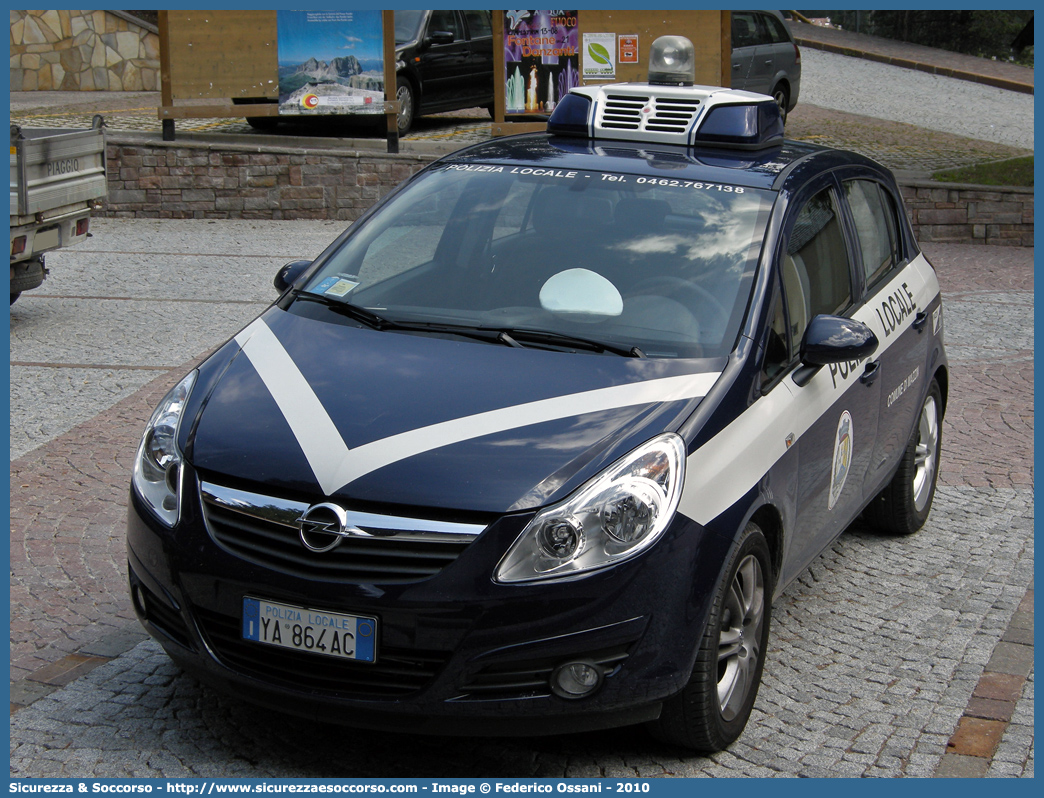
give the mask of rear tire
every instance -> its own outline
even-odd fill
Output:
[[[909,535],[919,530],[927,520],[933,501],[938,477],[941,443],[942,399],[938,382],[933,379],[897,471],[891,481],[863,512],[867,522],[881,532],[898,535]]]
[[[786,86],[782,83],[775,86],[772,92],[772,97],[776,102],[780,109],[781,117],[785,126],[787,118],[789,101],[789,92]]]
[[[267,116],[260,117],[244,117],[249,126],[260,131],[269,131],[276,128],[279,121],[279,117]],[[274,104],[276,101],[263,98],[232,98],[233,105],[251,105]]]
[[[271,117],[247,117],[246,120],[249,126],[258,131],[270,131],[275,129],[278,125],[278,119]]]
[[[765,538],[757,524],[748,523],[732,553],[715,593],[711,610],[689,682],[681,692],[664,703],[660,718],[650,724],[650,732],[660,740],[702,753],[720,751],[736,740],[745,728],[757,695],[768,641],[773,583],[770,552]]]
[[[400,104],[397,120],[398,134],[402,138],[412,127],[416,110],[416,100],[412,85],[408,79],[398,76],[396,86],[396,98]]]

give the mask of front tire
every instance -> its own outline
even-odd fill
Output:
[[[919,530],[927,520],[933,501],[938,477],[941,443],[942,399],[938,382],[933,379],[895,476],[880,494],[867,507],[864,516],[871,525],[882,532],[899,535],[909,535]]]
[[[660,718],[650,724],[650,730],[658,739],[702,753],[710,753],[724,749],[740,736],[750,716],[759,687],[768,640],[773,582],[769,549],[764,535],[756,524],[748,523],[731,556],[717,589],[690,681],[680,693],[665,702]]]

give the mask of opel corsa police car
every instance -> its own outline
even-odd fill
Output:
[[[659,738],[702,751],[720,750],[742,733],[765,665],[771,601],[860,514],[885,533],[912,534],[927,520],[935,489],[948,378],[937,275],[918,250],[891,173],[860,155],[784,141],[778,107],[766,96],[692,85],[691,44],[670,36],[653,47],[649,83],[577,88],[557,106],[544,133],[475,145],[433,164],[399,187],[313,261],[289,263],[277,276],[278,301],[179,383],[155,410],[137,453],[129,504],[129,589],[140,620],[174,660],[205,681],[246,700],[349,725],[436,733],[553,734],[648,721]]]

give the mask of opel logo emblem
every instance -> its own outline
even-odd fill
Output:
[[[337,547],[345,538],[355,536],[371,536],[362,530],[349,524],[345,510],[336,504],[322,503],[310,506],[296,522],[300,530],[299,537],[305,548],[316,553],[325,553]]]

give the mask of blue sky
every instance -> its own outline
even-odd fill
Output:
[[[278,59],[280,63],[300,63],[312,57],[322,60],[329,61],[335,58],[353,55],[360,60],[382,58],[382,31],[380,11],[372,10],[341,11],[329,9],[317,12],[289,10],[278,10]],[[307,20],[310,14],[352,15],[350,22],[337,19]]]

